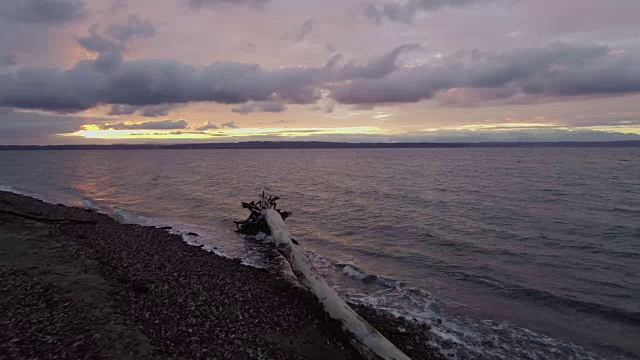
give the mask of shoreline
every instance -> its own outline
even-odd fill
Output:
[[[0,342],[0,351],[12,358],[49,357],[74,358],[137,358],[146,359],[177,358],[354,359],[360,358],[336,325],[327,320],[313,297],[278,273],[240,264],[239,260],[226,258],[186,243],[182,237],[158,228],[120,223],[108,216],[89,209],[50,204],[24,195],[0,191],[0,208],[45,218],[71,218],[91,220],[92,224],[49,222],[26,219],[8,214],[0,214],[0,280],[3,285],[0,300],[0,320],[7,330]],[[439,351],[427,344],[431,339],[428,325],[399,318],[372,308],[357,305],[356,310],[413,359],[443,359]]]

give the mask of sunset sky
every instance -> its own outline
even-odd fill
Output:
[[[0,144],[79,144],[185,142],[219,142],[259,140],[367,141],[574,141],[640,140],[640,0],[328,0],[320,1],[298,0],[2,0],[0,10]]]

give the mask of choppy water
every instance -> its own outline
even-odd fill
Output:
[[[99,209],[125,221],[151,224],[174,225],[177,232],[196,231],[201,237],[185,236],[186,240],[263,267],[274,259],[265,246],[235,234],[231,221],[247,217],[239,202],[255,199],[263,189],[282,197],[280,206],[295,213],[287,222],[292,233],[309,249],[316,264],[333,286],[346,297],[431,323],[440,347],[456,344],[456,350],[442,350],[452,358],[461,355],[508,359],[517,358],[544,359],[640,358],[640,149],[620,148],[612,149],[445,149],[205,150],[71,151],[0,151],[0,184],[13,190],[39,195],[49,200]]]

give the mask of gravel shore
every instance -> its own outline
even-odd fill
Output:
[[[0,359],[168,359],[356,359],[360,358],[336,326],[326,317],[311,295],[277,273],[242,265],[238,260],[225,258],[185,243],[181,237],[162,229],[119,223],[107,216],[85,209],[50,204],[28,197],[0,191],[0,209],[29,214],[45,218],[72,218],[95,221],[90,223],[47,222],[0,212]],[[363,307],[355,309],[413,359],[440,359],[427,344],[429,337],[426,326]]]

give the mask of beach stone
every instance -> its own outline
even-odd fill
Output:
[[[159,228],[119,223],[106,215],[62,206],[54,206],[32,198],[0,191],[0,208],[23,212],[39,212],[48,217],[96,220],[95,224],[46,224],[0,214],[0,325],[0,357],[11,359],[34,358],[191,359],[361,359],[335,322],[329,320],[312,295],[279,273],[242,265],[240,259],[229,259],[186,243],[182,237]],[[409,322],[364,306],[353,305],[356,310],[413,359],[442,359],[441,355],[427,345],[430,336],[427,325]]]

